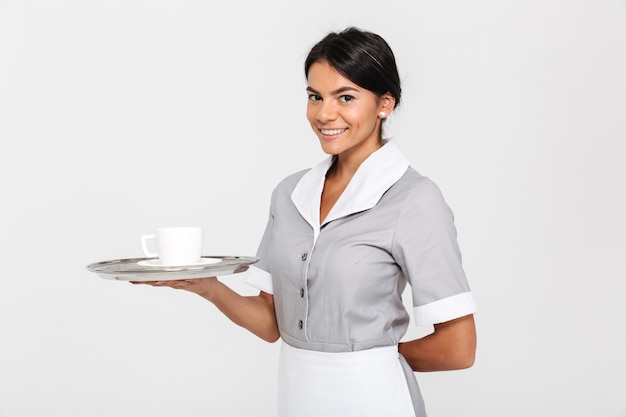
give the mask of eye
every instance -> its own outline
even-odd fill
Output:
[[[321,101],[321,96],[320,96],[316,94],[309,94],[308,97],[309,100],[313,102]]]
[[[343,95],[339,97],[339,100],[343,103],[347,103],[351,102],[354,98],[353,96],[349,95]]]

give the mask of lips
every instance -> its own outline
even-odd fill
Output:
[[[344,129],[319,129],[320,131],[323,135],[332,136],[339,135],[349,129],[346,128],[342,128]]]

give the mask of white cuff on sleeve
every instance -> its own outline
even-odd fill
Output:
[[[426,326],[444,322],[467,315],[472,314],[476,312],[476,304],[471,292],[466,292],[442,299],[422,306],[414,307],[414,317],[417,326]]]
[[[245,283],[266,293],[273,294],[273,289],[272,278],[271,274],[261,269],[251,265],[247,271],[246,276]]]

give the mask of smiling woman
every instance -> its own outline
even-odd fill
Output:
[[[308,81],[309,103],[307,109],[307,118],[320,139],[323,150],[327,153],[337,155],[347,148],[360,144],[364,147],[363,152],[358,152],[354,164],[358,165],[374,149],[382,146],[382,122],[400,102],[401,86],[394,55],[385,40],[376,34],[350,28],[340,34],[331,33],[313,47],[305,61],[305,75]],[[345,132],[341,142],[335,141]]]
[[[425,406],[413,371],[433,371],[465,368],[473,365],[476,343],[474,320],[475,303],[462,267],[453,216],[436,185],[413,169],[395,142],[383,138],[382,123],[400,102],[401,89],[393,53],[381,36],[354,28],[338,33],[331,33],[314,46],[305,62],[308,95],[307,118],[328,158],[311,169],[300,171],[282,180],[272,194],[269,220],[258,250],[259,262],[250,268],[246,282],[260,290],[259,296],[242,297],[214,278],[146,283],[192,291],[212,302],[233,321],[267,341],[283,340],[280,358],[278,416],[397,417],[426,416]],[[434,333],[420,339],[400,344],[410,320],[401,298],[407,283],[411,285],[415,320],[418,325],[434,325]]]
[[[355,84],[343,76],[327,61],[313,63],[308,72],[308,85],[309,99],[307,109],[307,117],[313,129],[319,137],[322,148],[327,154],[340,155],[344,159],[344,163],[358,166],[368,155],[383,145],[381,129],[381,123],[384,117],[394,109],[395,98],[388,93],[379,97],[374,93]]]

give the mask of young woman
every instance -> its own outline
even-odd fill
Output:
[[[401,88],[395,58],[387,43],[378,35],[351,27],[339,33],[330,33],[311,49],[305,63],[308,102],[307,118],[328,158],[313,168],[293,174],[278,184],[272,195],[269,220],[258,251],[260,261],[247,272],[247,282],[260,290],[259,296],[242,297],[214,278],[149,283],[192,291],[212,302],[234,322],[270,342],[282,339],[279,375],[279,416],[403,417],[427,415],[413,371],[434,371],[467,368],[473,364],[476,345],[474,320],[475,304],[463,270],[452,213],[435,184],[412,168],[394,141],[383,139],[382,124],[400,102]],[[418,325],[434,325],[434,332],[426,337],[400,344],[410,320],[401,298],[407,282],[411,285],[415,320]]]

